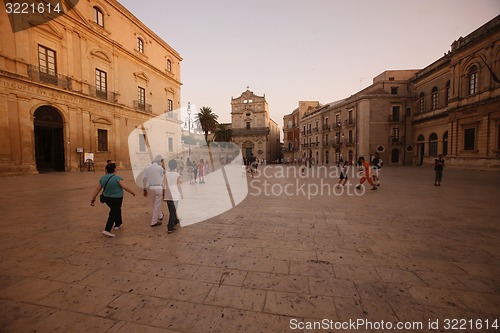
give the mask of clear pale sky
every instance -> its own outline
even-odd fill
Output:
[[[500,14],[500,0],[377,0],[312,0],[306,1],[288,0],[255,0],[251,1],[227,0],[198,1],[194,0],[169,1],[163,0],[118,0],[126,8],[178,52],[183,58],[181,65],[181,105],[185,107],[188,101],[197,107],[210,106],[222,122],[230,122],[230,97],[237,97],[250,85],[250,90],[261,96],[265,94],[271,116],[282,129],[284,115],[292,112],[298,105],[298,100],[316,100],[324,104],[348,97],[371,84],[373,77],[388,69],[414,69],[423,68],[443,56],[454,40],[467,35]]]

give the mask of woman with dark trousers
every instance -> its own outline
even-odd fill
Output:
[[[122,177],[116,175],[116,163],[111,163],[106,165],[106,175],[102,176],[91,200],[91,206],[94,206],[95,200],[99,192],[104,188],[103,194],[105,197],[105,203],[109,206],[110,210],[105,229],[101,232],[108,237],[113,237],[116,235],[110,232],[114,225],[114,230],[119,230],[122,223],[121,208],[123,200],[123,189],[135,196],[135,194],[125,183]]]

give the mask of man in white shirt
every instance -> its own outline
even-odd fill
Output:
[[[158,226],[162,224],[161,219],[163,218],[161,210],[161,206],[163,193],[163,185],[164,169],[162,166],[163,158],[161,155],[157,155],[151,164],[144,171],[143,185],[144,191],[144,196],[147,197],[148,195],[148,190],[153,202],[153,210],[151,223],[151,227]]]

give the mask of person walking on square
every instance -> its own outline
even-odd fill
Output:
[[[194,182],[194,176],[193,163],[190,158],[189,156],[186,161],[186,165],[189,178],[190,184],[193,184]]]
[[[107,174],[101,177],[91,200],[91,206],[94,206],[96,197],[100,191],[104,188],[103,194],[105,198],[105,202],[110,209],[105,228],[102,232],[105,235],[109,237],[113,237],[116,235],[111,232],[113,225],[115,230],[120,230],[122,223],[121,209],[123,201],[123,190],[124,190],[135,196],[135,193],[126,184],[121,177],[116,174],[116,163],[110,163],[106,165],[106,170]]]
[[[162,196],[163,194],[162,189],[162,185],[164,173],[164,170],[162,166],[163,157],[161,155],[157,155],[152,162],[144,171],[143,186],[144,190],[143,191],[144,197],[151,196],[153,204],[153,209],[151,221],[151,227],[158,226],[162,224],[161,220],[163,217],[161,210]]]
[[[168,170],[165,174],[163,181],[163,200],[167,202],[167,206],[169,210],[169,219],[167,227],[167,231],[169,234],[174,232],[176,224],[179,224],[180,220],[178,219],[177,212],[178,203],[180,199],[183,199],[182,184],[182,180],[180,174],[176,172],[177,164],[175,160],[170,160],[168,163]]]
[[[342,182],[343,180],[344,182],[345,183],[341,186],[345,186],[348,180],[348,171],[349,165],[348,161],[345,161],[340,167],[341,169],[340,174],[340,178],[338,183],[336,187],[339,188]]]
[[[185,167],[182,155],[177,162],[177,170],[181,176],[183,175],[184,165]]]
[[[198,167],[199,179],[199,183],[201,184],[205,183],[204,179],[205,169],[205,164],[202,158],[199,162]]]
[[[374,152],[374,157],[372,161],[372,172],[373,182],[377,185],[375,186],[380,186],[380,170],[383,164],[383,162],[378,152]]]
[[[192,163],[193,167],[194,183],[197,183],[198,173],[198,166],[196,162],[197,161],[193,161]]]
[[[208,160],[206,160],[205,163],[205,167],[204,174],[206,175],[210,172],[210,168]]]
[[[249,165],[252,179],[253,177],[254,179],[254,174],[256,173],[257,167],[257,160],[255,156],[251,152],[249,160]]]
[[[434,167],[435,173],[435,181],[434,186],[441,186],[442,177],[443,173],[444,165],[445,161],[442,154],[439,154],[438,158],[435,159]]]
[[[366,181],[372,186],[371,190],[377,190],[378,188],[374,185],[370,172],[371,167],[369,162],[365,160],[364,156],[360,156],[358,160],[358,164],[362,166],[364,171],[364,174],[360,181],[358,185],[356,185],[356,189],[360,189],[362,184]]]

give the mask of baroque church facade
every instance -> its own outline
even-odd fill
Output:
[[[259,161],[264,160],[268,163],[279,159],[281,147],[280,142],[280,130],[277,123],[270,118],[268,106],[265,96],[258,96],[248,89],[239,96],[231,99],[231,118],[232,142],[238,144],[242,149],[242,153],[243,157],[248,158],[253,154]]]

